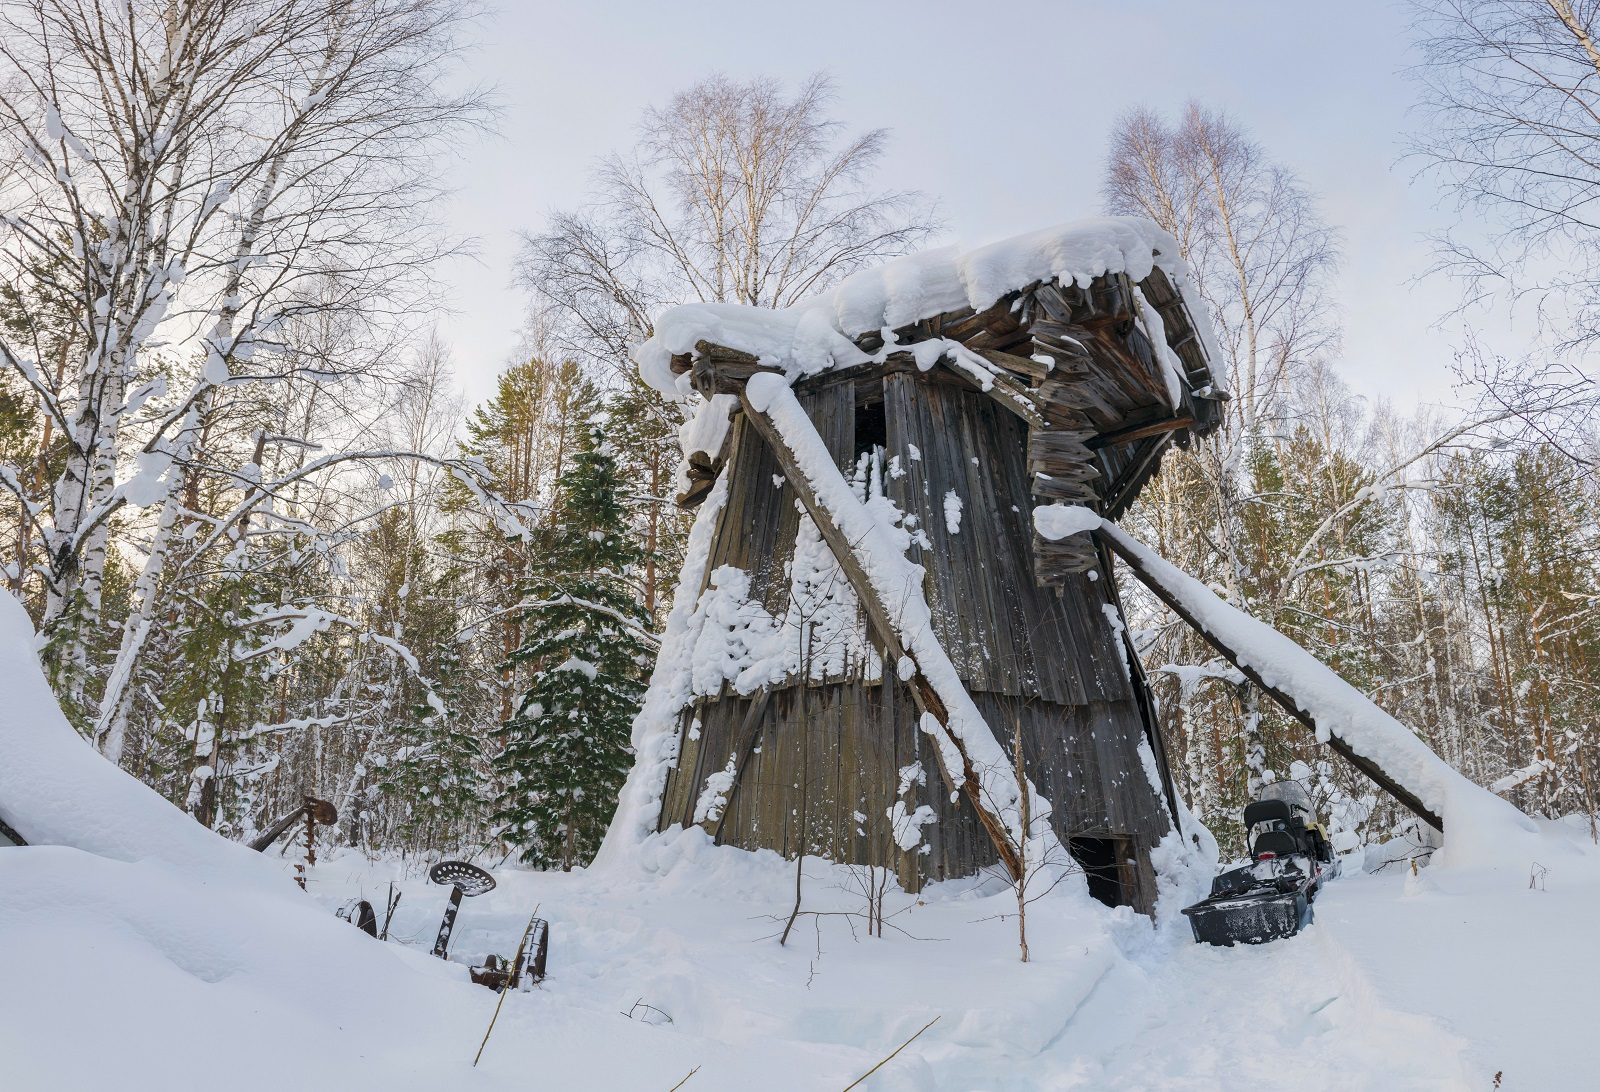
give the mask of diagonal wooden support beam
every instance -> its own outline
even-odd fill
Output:
[[[975,354],[969,352],[967,361],[957,361],[952,354],[941,358],[940,364],[973,388],[995,402],[1002,408],[1021,419],[1031,429],[1039,429],[1047,426],[1032,389],[1010,373]]]
[[[914,665],[911,674],[905,680],[920,714],[931,716],[939,725],[944,746],[934,748],[945,784],[965,794],[1012,879],[1021,882],[1025,865],[1018,847],[987,794],[965,742],[953,727],[949,707],[902,636],[889,604],[883,599],[858,554],[858,544],[851,541],[840,526],[835,514],[821,501],[798,456],[770,416],[752,403],[747,390],[740,390],[741,404],[750,424],[771,450],[785,479],[807,511],[863,607],[870,625],[892,658]],[[960,769],[952,769],[945,756],[947,746],[960,757]]]
[[[1131,686],[1140,715],[1146,740],[1156,763],[1162,790],[1174,830],[1183,837],[1177,794],[1149,680],[1131,633],[1127,626],[1120,590],[1114,577],[1113,557],[1104,541],[1095,542],[1096,557],[1103,572],[1110,603],[1120,619],[1118,629]]]
[[[744,740],[733,781],[726,796],[721,815],[717,821],[713,833],[714,844],[723,845],[723,832],[729,816],[732,812],[747,767],[756,748],[760,733],[762,719],[770,702],[772,691],[770,686],[762,686],[753,697],[736,737]]]
[[[1234,650],[1207,629],[1198,618],[1149,571],[1138,553],[1130,549],[1114,535],[1095,530],[1095,539],[1118,556],[1146,587],[1220,654],[1293,717],[1315,733],[1319,727],[1312,716],[1301,709],[1290,695],[1270,684]],[[1394,779],[1374,762],[1358,753],[1336,733],[1330,732],[1327,739],[1329,747],[1386,791],[1397,801],[1426,822],[1442,832],[1444,825],[1442,818],[1430,809],[1413,793]]]

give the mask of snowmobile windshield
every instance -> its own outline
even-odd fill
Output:
[[[1263,787],[1258,798],[1262,800],[1280,800],[1286,803],[1292,808],[1303,811],[1309,815],[1314,814],[1311,798],[1305,788],[1298,781],[1286,780],[1271,783]]]

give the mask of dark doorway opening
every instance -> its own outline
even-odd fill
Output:
[[[1068,848],[1071,855],[1084,871],[1090,895],[1108,906],[1132,905],[1132,901],[1122,879],[1123,874],[1122,861],[1126,854],[1126,839],[1106,837],[1075,837],[1068,840]]]
[[[856,405],[854,417],[854,458],[858,460],[864,454],[887,447],[887,426],[885,405],[881,398],[876,401]]]

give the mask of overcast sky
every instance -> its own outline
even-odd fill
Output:
[[[952,241],[972,245],[1099,212],[1099,184],[1110,124],[1124,108],[1140,103],[1175,112],[1188,97],[1227,110],[1320,196],[1324,217],[1343,232],[1344,259],[1335,285],[1344,334],[1340,371],[1358,393],[1409,407],[1450,398],[1449,364],[1459,330],[1434,327],[1457,298],[1454,287],[1438,278],[1414,282],[1430,261],[1426,233],[1449,222],[1437,193],[1400,159],[1416,93],[1404,72],[1410,61],[1406,10],[1394,0],[1356,0],[1334,5],[1264,2],[1000,3],[892,0],[766,5],[754,0],[601,0],[583,4],[502,0],[482,23],[471,71],[497,88],[502,109],[498,136],[465,144],[454,167],[458,195],[449,214],[454,230],[478,239],[478,258],[450,266],[452,315],[443,323],[467,396],[480,401],[514,349],[524,301],[510,283],[518,230],[538,230],[549,211],[583,203],[594,158],[632,143],[638,112],[714,70],[739,78],[770,74],[793,84],[812,71],[827,70],[837,84],[836,116],[854,128],[887,127],[892,137],[878,181],[887,188],[916,188],[938,199]],[[1525,337],[1486,316],[1473,316],[1506,349]]]

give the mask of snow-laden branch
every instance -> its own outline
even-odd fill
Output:
[[[215,528],[193,551],[197,557],[216,544],[233,526],[253,512],[272,495],[295,483],[342,464],[408,460],[433,466],[446,470],[484,505],[499,529],[509,537],[531,542],[533,534],[517,517],[508,505],[483,485],[478,476],[480,471],[466,460],[440,457],[403,449],[337,452],[309,462],[288,474],[260,483],[249,490],[244,501],[216,520]]]
[[[563,591],[558,597],[540,600],[524,600],[508,610],[515,611],[524,611],[554,606],[573,605],[607,616],[617,623],[623,632],[653,648],[659,646],[660,638],[638,626],[636,622],[614,608]]]
[[[1182,697],[1186,700],[1192,696],[1202,682],[1213,681],[1232,686],[1239,686],[1247,681],[1243,673],[1223,660],[1212,660],[1204,664],[1194,665],[1168,663],[1155,669],[1153,673],[1169,675],[1178,682]]]
[[[1328,559],[1293,569],[1286,580],[1292,582],[1306,575],[1322,570],[1344,568],[1370,569],[1402,555],[1400,551],[1388,550],[1368,555],[1357,555]]]
[[[1291,587],[1298,579],[1315,569],[1306,567],[1306,560],[1325,535],[1347,516],[1369,503],[1382,499],[1389,492],[1411,489],[1424,491],[1432,487],[1432,482],[1392,481],[1417,463],[1446,449],[1464,436],[1506,420],[1516,415],[1514,411],[1506,410],[1477,417],[1458,424],[1419,449],[1376,474],[1372,482],[1358,489],[1352,498],[1324,518],[1305,540],[1292,560],[1286,587]]]
[[[446,711],[433,683],[421,670],[418,658],[408,646],[397,639],[374,631],[357,619],[315,606],[269,606],[258,607],[242,615],[235,623],[242,630],[288,624],[288,628],[259,645],[243,651],[236,650],[230,655],[233,663],[246,663],[276,653],[289,654],[317,634],[325,632],[337,625],[351,630],[363,641],[369,641],[388,650],[402,661],[423,688],[426,701],[436,714],[443,715]]]
[[[341,464],[405,458],[437,466],[470,483],[473,492],[486,506],[503,533],[527,540],[532,534],[498,497],[476,480],[482,470],[464,460],[444,459],[411,450],[335,452],[306,464],[291,473],[264,483],[239,471],[207,468],[235,479],[246,488],[244,500],[220,517],[203,517],[196,513],[186,514],[210,525],[211,533],[187,556],[198,559],[289,485]],[[110,756],[121,752],[121,722],[126,706],[127,686],[148,637],[157,581],[165,566],[165,549],[179,511],[175,501],[178,484],[175,474],[162,478],[167,494],[151,551],[135,589],[136,606],[126,625],[118,655],[109,673],[94,734]],[[274,517],[291,528],[313,537],[327,534],[315,526],[278,513]],[[416,671],[415,660],[408,649],[394,648]],[[304,632],[286,645],[286,649],[295,647],[310,634]],[[128,502],[130,489],[126,486],[118,491],[122,502]],[[425,682],[431,704],[437,700]],[[373,639],[387,641],[380,634]],[[267,439],[259,436],[258,445]]]
[[[1541,777],[1555,770],[1557,765],[1547,758],[1539,757],[1526,766],[1512,771],[1490,784],[1489,790],[1498,795],[1503,795],[1527,782]]]

